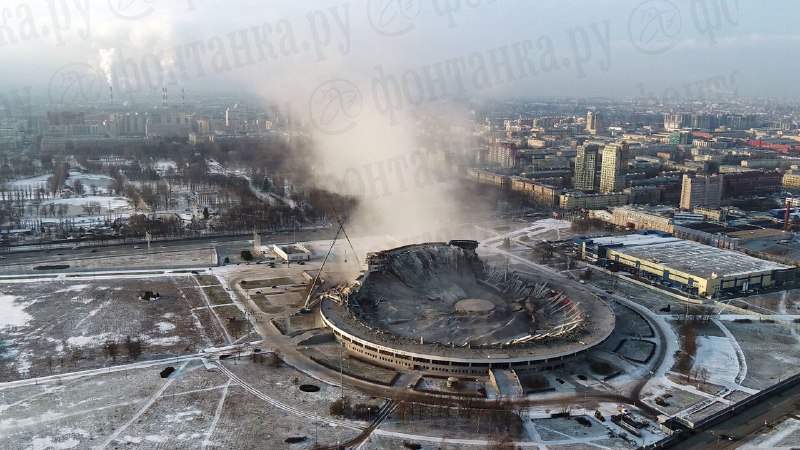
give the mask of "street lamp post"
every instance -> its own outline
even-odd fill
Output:
[[[340,383],[341,395],[341,399],[343,399],[344,395],[343,374],[343,343],[340,347]]]

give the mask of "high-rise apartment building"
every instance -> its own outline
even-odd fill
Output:
[[[604,193],[621,192],[625,187],[625,176],[627,169],[629,150],[628,143],[617,143],[607,144],[603,149],[600,183],[600,192]]]
[[[574,189],[590,192],[595,190],[595,175],[598,158],[599,148],[598,144],[587,144],[578,148],[575,163],[573,182]]]
[[[236,104],[231,108],[227,108],[225,114],[225,126],[230,131],[245,131],[248,118],[247,113],[244,108],[237,104]]]
[[[691,122],[690,120],[691,116],[688,114],[664,114],[664,126],[665,130],[670,131],[674,131],[689,126]]]
[[[691,127],[705,131],[710,131],[716,128],[716,116],[708,114],[695,114],[691,116]]]
[[[511,168],[516,166],[516,161],[517,151],[510,143],[498,143],[490,145],[488,150],[487,161],[500,167],[505,168]]]
[[[603,128],[602,121],[602,117],[599,113],[588,110],[586,120],[586,131],[593,135],[597,134],[599,130]]]
[[[683,175],[680,205],[681,209],[691,209],[697,206],[703,206],[711,208],[720,208],[723,186],[723,175],[719,174],[713,175],[708,175],[692,174],[690,175]]]
[[[144,136],[146,132],[146,124],[148,117],[146,113],[127,113],[123,114],[111,114],[108,120],[104,122],[112,136]]]

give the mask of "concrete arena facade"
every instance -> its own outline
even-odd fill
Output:
[[[518,372],[548,371],[560,368],[569,363],[580,359],[589,351],[605,342],[613,332],[613,327],[609,328],[597,341],[583,345],[577,345],[566,351],[541,354],[541,352],[526,356],[504,357],[491,357],[481,356],[487,352],[477,349],[473,350],[474,356],[447,356],[433,352],[414,352],[381,344],[356,335],[337,326],[336,321],[326,316],[326,303],[331,300],[323,300],[320,309],[320,313],[323,323],[330,328],[338,340],[349,353],[377,364],[403,370],[414,370],[449,376],[486,376],[491,369],[513,369]]]

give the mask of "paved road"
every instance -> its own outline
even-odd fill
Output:
[[[78,258],[98,258],[142,254],[147,252],[147,245],[139,242],[132,242],[123,244],[117,243],[106,245],[97,245],[85,242],[68,247],[61,247],[48,250],[42,250],[4,253],[0,262],[0,272],[6,266],[47,263],[51,264]],[[166,241],[156,241],[151,244],[151,253],[181,251],[186,253],[212,247],[216,248],[221,262],[226,256],[235,261],[241,250],[250,246],[251,236],[232,236],[226,237],[210,236],[201,238]],[[267,244],[297,240],[301,241],[331,239],[337,230],[321,229],[317,231],[311,231],[272,233],[262,233],[262,244]],[[75,269],[66,269],[58,272],[70,272],[81,271]],[[117,267],[113,270],[122,270],[130,268]],[[164,260],[159,262],[164,265]]]
[[[754,433],[765,426],[765,423],[769,424],[786,415],[800,413],[800,382],[780,393],[766,396],[761,402],[743,409],[740,413],[713,427],[708,430],[692,435],[687,439],[676,443],[670,448],[693,449],[713,449],[735,448],[741,445],[741,439]],[[721,439],[722,435],[736,437],[735,441]]]

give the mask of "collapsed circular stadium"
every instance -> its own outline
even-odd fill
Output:
[[[493,368],[510,368],[520,371],[552,370],[578,358],[607,339],[614,329],[615,317],[609,305],[597,297],[574,286],[552,286],[545,277],[511,270],[484,262],[476,252],[478,242],[464,240],[410,245],[368,254],[365,268],[359,278],[324,292],[320,304],[321,318],[349,353],[378,364],[406,370],[416,370],[444,375],[485,375]]]

